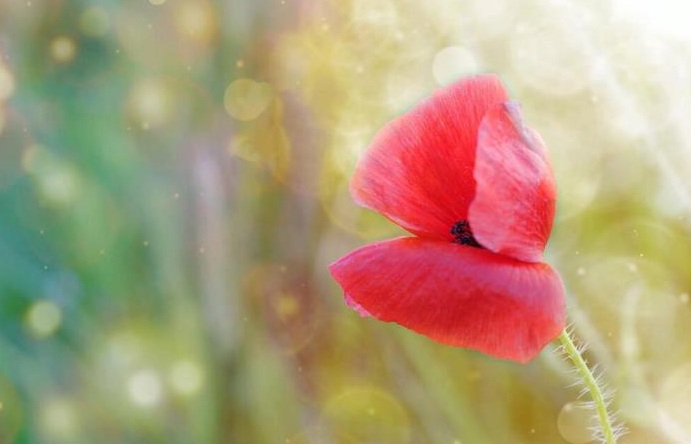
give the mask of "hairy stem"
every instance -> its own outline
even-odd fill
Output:
[[[568,331],[564,329],[559,337],[565,352],[570,358],[587,388],[594,403],[604,440],[605,444],[616,444],[616,437],[604,395],[595,377],[582,356],[578,348],[575,344]]]

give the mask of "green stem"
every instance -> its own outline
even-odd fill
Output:
[[[616,439],[610,416],[607,408],[607,404],[604,396],[596,379],[577,348],[567,330],[568,329],[564,329],[559,337],[565,351],[573,363],[589,391],[595,406],[600,425],[602,429],[605,444],[616,444]]]

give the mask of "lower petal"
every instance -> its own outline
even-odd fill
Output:
[[[565,315],[563,284],[558,274],[547,264],[522,262],[482,249],[450,243],[412,238],[399,238],[362,247],[330,265],[330,271],[342,287],[351,307],[355,307],[360,314],[369,315],[383,321],[394,322],[445,344],[473,349],[495,357],[524,363],[537,355],[543,347],[556,337],[564,327]]]

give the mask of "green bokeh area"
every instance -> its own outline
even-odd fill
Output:
[[[559,189],[558,212],[546,257],[565,279],[569,317],[578,336],[588,343],[587,362],[599,365],[604,383],[613,391],[613,408],[629,430],[621,444],[691,442],[691,346],[687,331],[691,321],[691,137],[688,122],[691,106],[691,35],[673,19],[683,13],[618,1],[584,2],[441,0],[428,3],[410,0],[234,0],[26,1],[0,0],[0,443],[146,443],[351,444],[588,443],[591,413],[580,401],[568,364],[550,344],[535,360],[524,366],[437,344],[394,325],[361,318],[345,304],[327,269],[329,262],[370,241],[406,235],[398,226],[354,204],[347,188],[355,163],[380,126],[441,86],[468,74],[496,72],[549,147]]]

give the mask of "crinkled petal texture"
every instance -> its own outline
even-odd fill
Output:
[[[476,184],[475,197],[470,206],[468,219],[475,238],[482,246],[494,252],[527,262],[539,262],[551,231],[555,212],[555,181],[544,143],[538,134],[523,124],[518,105],[512,101],[495,107],[486,114],[480,125],[474,174]]]
[[[330,265],[330,272],[346,292],[346,300],[362,314],[397,323],[446,344],[474,349],[495,357],[521,362],[526,362],[538,354],[542,348],[564,329],[565,317],[563,285],[558,274],[547,264],[522,262],[481,249],[451,243],[415,238],[400,238],[368,245],[357,250]]]
[[[478,130],[485,113],[509,99],[496,75],[483,75],[469,78],[443,89],[405,114],[392,121],[380,131],[359,162],[351,183],[351,193],[358,204],[377,211],[412,233],[425,238],[454,241],[450,230],[457,221],[467,219],[468,208],[474,196],[475,180],[473,176]]]

